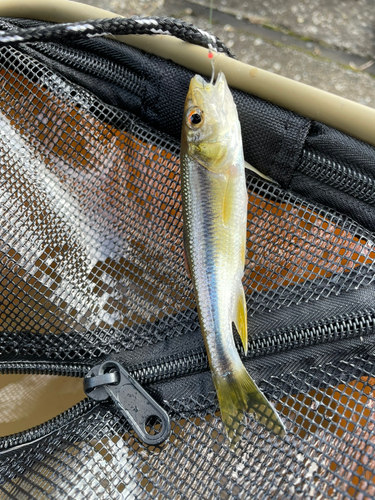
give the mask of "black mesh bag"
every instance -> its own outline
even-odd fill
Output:
[[[0,332],[1,372],[80,378],[90,396],[66,412],[41,425],[0,439],[0,498],[157,499],[373,498],[375,493],[374,387],[375,383],[375,193],[375,149],[370,145],[233,88],[240,117],[246,160],[278,183],[271,183],[247,171],[249,200],[247,257],[244,283],[248,309],[249,347],[245,367],[277,409],[287,428],[285,439],[275,438],[249,416],[237,448],[232,450],[225,436],[198,322],[192,286],[184,268],[179,167],[179,145],[184,101],[192,72],[172,62],[96,34],[165,31],[224,52],[225,47],[190,26],[166,19],[148,23],[130,20],[87,23],[78,29],[25,20],[1,19],[0,110],[0,266]]]

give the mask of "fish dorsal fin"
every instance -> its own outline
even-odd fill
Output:
[[[245,295],[242,284],[241,282],[238,288],[236,301],[234,311],[234,322],[240,337],[246,356],[247,352],[248,344],[247,321],[247,311]]]

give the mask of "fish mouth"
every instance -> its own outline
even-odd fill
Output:
[[[217,102],[221,102],[224,98],[225,90],[225,84],[226,80],[224,74],[220,71],[214,83],[208,82],[200,75],[195,75],[191,80],[187,96],[186,102],[189,102],[189,106],[197,106],[201,108],[207,99],[214,97]]]
[[[210,84],[205,81],[201,75],[195,75],[191,80],[187,96],[186,102],[191,106],[196,106],[201,107],[207,94],[205,93],[210,91]]]
[[[192,78],[191,82],[191,86],[193,86],[199,88],[204,88],[210,84],[207,82],[205,80],[201,75],[197,74]]]

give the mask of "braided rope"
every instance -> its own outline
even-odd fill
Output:
[[[219,39],[207,32],[198,28],[192,24],[184,21],[171,18],[151,17],[142,17],[134,16],[130,18],[124,18],[102,19],[74,23],[58,24],[51,24],[23,29],[19,29],[10,31],[0,31],[0,45],[16,45],[22,43],[27,43],[70,40],[75,39],[109,35],[140,35],[145,34],[149,35],[160,34],[173,36],[189,43],[205,47],[216,52],[222,52],[234,59],[234,54]]]

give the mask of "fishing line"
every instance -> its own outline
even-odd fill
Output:
[[[211,51],[208,52],[208,57],[210,60],[212,68],[212,71],[210,83],[211,85],[214,83],[215,73],[215,60],[214,53]]]

